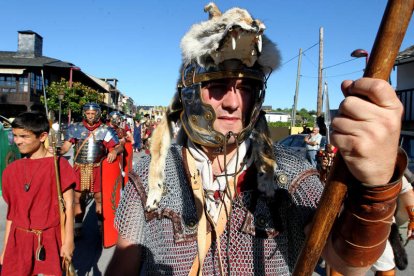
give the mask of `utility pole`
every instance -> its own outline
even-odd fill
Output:
[[[322,112],[322,82],[323,54],[323,27],[320,27],[319,34],[319,58],[318,77],[318,84],[317,103],[317,116],[321,116]]]
[[[299,51],[299,55],[297,72],[296,87],[295,91],[294,104],[292,114],[292,120],[291,127],[294,127],[296,122],[296,117],[297,103],[299,90],[300,72],[301,66],[302,52],[302,48],[300,48]]]

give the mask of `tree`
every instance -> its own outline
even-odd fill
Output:
[[[136,112],[134,120],[139,121],[141,120],[142,116],[141,114],[137,113]]]
[[[62,78],[60,82],[51,82],[50,85],[46,87],[46,93],[48,109],[58,111],[59,109],[59,102],[58,95],[64,90],[64,97],[62,101],[62,108],[61,115],[67,115],[70,109],[73,118],[80,118],[82,115],[82,106],[89,102],[95,102],[102,105],[104,97],[103,94],[79,82],[73,82],[70,89],[68,81]],[[43,96],[41,96],[41,101],[44,105],[45,100]]]

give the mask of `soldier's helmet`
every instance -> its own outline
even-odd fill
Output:
[[[214,3],[210,3],[204,9],[209,12],[209,20],[193,25],[181,40],[182,58],[182,65],[177,88],[180,98],[180,118],[184,129],[189,138],[195,143],[212,147],[222,147],[226,136],[214,129],[214,123],[216,116],[214,109],[209,105],[203,102],[201,95],[201,88],[209,82],[222,79],[236,78],[248,79],[252,85],[253,103],[243,129],[236,135],[239,143],[248,138],[258,118],[264,99],[267,79],[271,72],[280,66],[280,55],[276,45],[264,35],[265,25],[259,20],[252,17],[246,9],[232,8],[224,13],[220,12]]]
[[[96,115],[94,117],[89,123],[93,123],[92,124],[96,123],[100,120],[101,116],[101,108],[99,105],[99,104],[93,102],[87,103],[83,106],[83,110],[82,114],[84,119],[87,120],[89,119],[86,116],[85,112],[89,110],[93,110],[96,111]]]
[[[117,127],[119,127],[121,122],[122,116],[122,114],[118,111],[114,111],[109,114],[109,119],[111,124]]]

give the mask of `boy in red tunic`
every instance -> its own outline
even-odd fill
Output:
[[[77,180],[74,171],[66,159],[59,158],[60,183],[66,209],[65,239],[61,241],[60,222],[57,189],[53,155],[44,147],[44,142],[48,136],[49,124],[46,116],[40,113],[27,112],[19,115],[12,123],[12,130],[15,142],[20,151],[25,157],[12,163],[5,169],[2,177],[3,183],[3,197],[8,206],[3,251],[0,257],[3,275],[61,275],[61,256],[71,261],[74,249],[73,228],[73,188]]]

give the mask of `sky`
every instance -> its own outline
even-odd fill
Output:
[[[209,1],[189,0],[153,0],[149,1],[129,0],[74,0],[70,1],[50,0],[35,1],[29,0],[10,1],[0,0],[2,12],[0,20],[0,51],[17,51],[17,32],[23,30],[32,30],[43,37],[43,55],[75,64],[84,72],[99,78],[118,78],[118,89],[124,94],[132,98],[136,105],[168,105],[174,93],[181,63],[180,40],[193,24],[206,20],[208,16],[202,9]],[[345,79],[356,79],[362,76],[365,63],[365,58],[351,58],[350,53],[356,49],[363,49],[370,52],[386,6],[387,0],[311,0],[284,1],[274,0],[220,0],[215,2],[221,11],[237,6],[248,10],[253,17],[261,20],[266,26],[265,34],[278,45],[282,56],[282,67],[270,76],[267,86],[265,104],[277,108],[292,108],[296,88],[299,48],[303,50],[299,83],[297,107],[316,111],[317,99],[320,27],[323,27],[323,82],[327,82],[331,109],[337,108],[343,98],[340,88],[341,81]],[[403,50],[414,44],[414,23],[411,22],[400,50]],[[392,85],[395,86],[395,72],[392,72]]]

